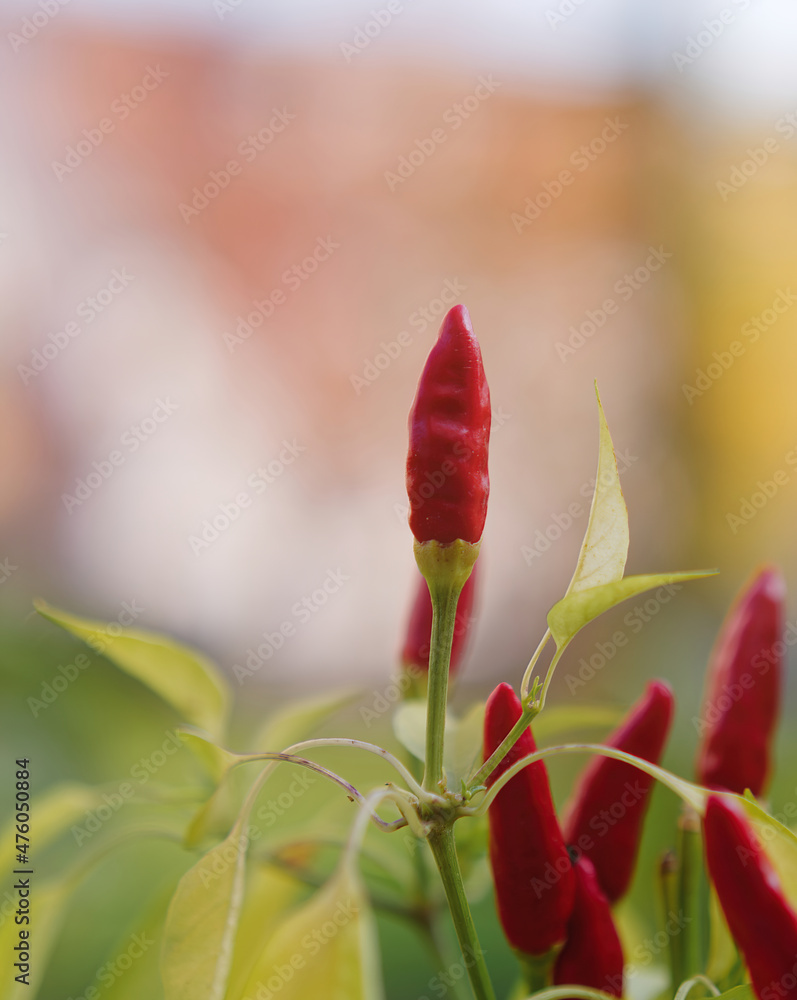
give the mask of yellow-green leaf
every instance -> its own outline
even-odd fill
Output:
[[[797,911],[797,836],[787,827],[766,812],[753,798],[732,793],[708,790],[669,775],[668,785],[694,807],[701,816],[705,814],[705,808],[709,795],[716,795],[730,802],[735,802],[743,810],[766,854],[772,864],[781,883],[784,894],[792,907]],[[683,789],[676,787],[677,782]]]
[[[238,756],[218,745],[209,734],[190,727],[183,726],[177,729],[179,737],[193,753],[216,783],[216,787],[210,796],[199,808],[186,829],[183,839],[184,846],[188,849],[194,849],[213,826],[217,819],[224,824],[225,829],[229,828],[231,818],[240,807],[240,803],[232,794],[226,779],[228,772],[241,761]]]
[[[709,885],[709,946],[706,970],[706,975],[714,982],[725,980],[729,974],[740,961],[737,950],[722,910],[714,886]]]
[[[622,579],[629,545],[629,531],[627,510],[621,487],[614,448],[596,384],[595,389],[599,412],[600,430],[598,467],[588,523],[574,574],[565,595],[593,588]]]
[[[273,751],[280,751],[308,737],[313,730],[335,712],[358,697],[361,692],[355,689],[350,689],[299,700],[281,707],[269,717],[255,737],[253,744],[254,750]]]
[[[449,710],[446,715],[444,745],[444,764],[450,780],[466,776],[475,757],[481,753],[484,704],[476,704],[469,709],[465,716],[459,718]],[[426,722],[426,703],[418,699],[401,702],[393,716],[394,735],[407,750],[421,761],[425,756]]]
[[[202,857],[180,880],[167,915],[161,957],[161,968],[165,1000],[222,1000],[226,994],[232,961],[234,942],[243,899],[247,842],[245,826],[248,813],[238,821],[227,838]]]
[[[102,803],[100,793],[90,787],[71,783],[66,783],[52,787],[32,800],[31,807],[31,814],[35,819],[35,834],[29,831],[28,836],[35,839],[35,852],[38,856],[46,846],[63,833],[87,812]],[[16,855],[16,819],[12,818],[6,825],[0,837],[0,872],[5,872],[14,867],[14,859]]]
[[[533,723],[533,731],[536,743],[541,746],[549,743],[562,733],[592,729],[604,729],[608,731],[618,725],[624,716],[624,710],[618,707],[583,704],[557,705],[546,706],[546,710],[536,717]]]
[[[215,789],[211,795],[199,808],[191,820],[183,835],[183,844],[186,849],[192,850],[198,847],[206,837],[210,836],[215,832],[219,833],[229,827],[229,818],[239,809],[241,804],[240,800],[241,796],[236,794],[225,777]]]
[[[279,993],[280,1000],[307,1000],[312,997],[327,1000],[380,1000],[383,996],[377,938],[373,916],[359,878],[350,865],[344,865],[330,881],[305,904],[284,922],[266,944],[240,997],[229,997],[228,1000],[240,1000],[244,997],[256,997],[261,990]]]
[[[190,849],[196,847],[207,833],[220,825],[226,829],[240,806],[240,796],[231,786],[228,771],[246,756],[233,754],[213,743],[209,736],[184,726],[179,733],[218,784],[213,793],[197,812],[186,831],[183,844]],[[313,729],[336,711],[359,695],[360,691],[353,689],[299,700],[282,707],[267,720],[253,740],[255,750],[279,752],[309,736]]]
[[[745,984],[734,988],[721,994],[716,1000],[757,1000],[755,993],[750,985]]]
[[[426,703],[417,698],[401,702],[395,710],[392,720],[394,734],[400,743],[414,756],[422,762],[425,758],[426,720]],[[446,726],[449,726],[447,717]]]
[[[460,718],[448,717],[446,728],[444,754],[444,764],[450,779],[456,781],[468,774],[476,759],[481,757],[483,745],[483,732],[485,708],[485,703],[476,703]]]
[[[0,1000],[19,1000],[36,996],[40,982],[47,968],[48,961],[64,919],[66,909],[77,880],[70,876],[55,881],[38,883],[30,894],[30,924],[17,925],[13,913],[0,920],[0,954],[7,956],[3,975],[0,979]],[[28,984],[16,981],[16,977],[25,971],[12,965],[19,959],[10,960],[8,956],[15,955],[14,946],[20,942],[19,933],[22,929],[29,931],[30,954]]]
[[[107,956],[108,962],[121,972],[109,983],[108,964],[100,967],[100,972],[105,968],[106,974],[102,976],[96,1000],[162,1000],[163,994],[159,968],[158,953],[166,911],[166,900],[160,895],[137,918],[132,926],[125,928],[124,936],[117,940]],[[94,995],[88,990],[75,1000],[88,1000]],[[128,968],[124,956],[133,959]]]
[[[192,727],[182,726],[177,729],[178,736],[192,752],[205,768],[208,773],[214,780],[219,781],[229,768],[239,762],[239,757],[218,744],[209,733],[204,732]]]
[[[619,603],[653,588],[671,585],[712,575],[716,570],[695,571],[631,576],[593,588],[572,592],[555,604],[548,614],[548,626],[560,652],[584,626]]]
[[[229,696],[227,684],[220,672],[200,653],[179,644],[165,636],[134,628],[111,627],[101,622],[84,619],[51,607],[41,600],[34,603],[41,615],[87,642],[90,647],[102,653],[118,667],[147,686],[180,713],[183,719],[218,736],[223,732],[227,714]]]
[[[797,912],[797,836],[787,827],[771,816],[755,801],[746,797],[742,798],[723,792],[723,797],[735,799],[743,808],[779,878],[785,895],[793,909]]]
[[[265,944],[276,931],[289,909],[293,906],[304,889],[300,882],[272,865],[254,866],[247,879],[244,902],[235,943],[228,998],[235,998],[243,995],[244,986],[250,977],[255,963]]]

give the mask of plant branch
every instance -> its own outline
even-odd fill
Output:
[[[538,713],[536,706],[528,706],[499,746],[466,783],[469,788],[486,784],[487,780],[514,746],[518,739]]]
[[[600,990],[579,986],[574,986],[563,985],[542,990],[533,994],[526,1000],[565,1000],[570,997],[581,998],[585,1000],[618,1000],[614,996]]]
[[[465,965],[476,1000],[496,1000],[493,988],[467,900],[456,851],[452,826],[448,824],[429,833],[428,840],[440,874]]]
[[[440,792],[443,776],[444,739],[449,669],[457,605],[462,584],[451,580],[442,581],[433,579],[429,584],[433,608],[433,618],[430,644],[425,766],[423,785],[426,792]]]
[[[374,744],[354,739],[344,738],[320,738],[300,742],[285,749],[282,753],[288,753],[320,747],[348,747],[364,750],[380,757],[392,766],[403,779],[411,791],[420,798],[428,799],[427,794],[403,763],[387,750]],[[240,763],[264,759],[270,759],[268,755],[263,753],[243,754],[237,755],[240,759]]]
[[[548,641],[551,637],[550,629],[547,628],[525,671],[521,684],[521,699],[525,702],[528,697],[529,687],[534,668]]]
[[[584,753],[596,753],[626,762],[650,775],[667,786],[686,802],[700,811],[705,793],[701,788],[674,775],[660,767],[633,755],[606,745],[582,743],[548,747],[525,756],[514,763],[498,778],[478,806],[472,807],[461,806],[458,811],[458,816],[480,816],[484,814],[497,795],[510,780],[523,768],[547,757],[559,754]]]
[[[700,984],[709,990],[713,997],[720,997],[720,991],[712,981],[702,974],[697,974],[682,983],[677,992],[674,1000],[684,1000],[691,991],[694,986]]]

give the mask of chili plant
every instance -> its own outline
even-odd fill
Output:
[[[164,996],[166,1000],[379,999],[384,990],[373,910],[383,910],[417,928],[443,969],[447,920],[453,925],[472,994],[478,1000],[495,1000],[488,958],[480,943],[469,904],[488,857],[498,921],[517,959],[514,998],[616,997],[637,989],[626,977],[630,935],[615,909],[635,874],[651,787],[657,780],[684,802],[673,845],[658,870],[639,873],[681,919],[677,933],[664,933],[662,968],[669,978],[661,996],[718,995],[765,1000],[797,996],[797,838],[758,801],[768,774],[781,683],[783,582],[774,568],[762,569],[732,609],[712,657],[700,730],[696,784],[659,766],[675,709],[669,685],[653,681],[607,741],[538,747],[531,730],[546,708],[555,671],[578,633],[606,610],[650,589],[702,577],[712,571],[624,575],[630,532],[612,441],[599,396],[599,467],[585,536],[569,586],[547,615],[547,627],[527,666],[460,717],[450,709],[448,693],[467,637],[489,492],[490,398],[479,346],[463,305],[448,312],[422,374],[410,415],[407,484],[415,555],[421,576],[392,694],[360,712],[367,725],[391,708],[397,751],[351,736],[311,736],[350,696],[319,698],[280,708],[243,751],[230,746],[228,681],[204,657],[163,637],[135,629],[109,628],[39,604],[39,613],[103,652],[113,664],[151,689],[179,716],[178,737],[193,755],[197,777],[192,786],[152,782],[127,793],[73,784],[35,799],[42,881],[31,903],[37,964],[0,987],[0,998],[34,997],[72,894],[99,860],[141,834],[166,840],[181,851],[183,873],[165,901],[153,901],[149,925],[159,945],[159,982],[140,972],[112,996]],[[574,754],[589,758],[562,817],[553,806],[545,760]],[[111,822],[78,858],[60,842],[84,814],[100,817],[104,808]],[[375,764],[365,785],[351,776],[367,754]],[[441,977],[429,989],[437,996],[463,986]],[[7,873],[14,868],[14,846],[5,838],[2,857]],[[0,933],[8,945],[16,926],[6,919]],[[85,1000],[97,1000],[100,988],[89,984]],[[326,783],[340,802],[321,796]]]

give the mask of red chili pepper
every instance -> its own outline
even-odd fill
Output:
[[[756,994],[762,1000],[797,997],[797,916],[784,897],[777,876],[753,834],[740,806],[714,795],[708,798],[704,821],[705,846],[709,873],[716,889],[732,935],[746,962]]]
[[[428,672],[433,611],[430,593],[425,579],[421,576],[419,580],[416,597],[409,620],[405,642],[402,653],[402,661],[405,666]],[[460,594],[457,607],[449,671],[449,677],[453,677],[457,671],[464,653],[472,620],[478,562],[474,566]]]
[[[555,963],[553,978],[554,985],[579,985],[601,990],[616,996],[622,996],[624,959],[621,942],[611,914],[610,904],[600,887],[594,865],[583,855],[575,866],[576,885],[573,910],[567,925],[567,940]]]
[[[566,924],[572,910],[575,887],[575,875],[557,820],[544,764],[540,761],[527,766],[511,779],[498,794],[488,810],[490,853],[498,912],[507,939],[513,947],[528,955],[542,955],[565,939]],[[484,728],[485,760],[498,747],[522,714],[521,702],[510,685],[502,682],[493,692],[487,702]],[[531,731],[527,728],[487,782],[491,786],[512,763],[536,750]]]
[[[483,532],[489,492],[488,449],[491,417],[489,389],[485,377],[479,345],[473,333],[467,308],[457,304],[445,317],[420,379],[409,420],[410,438],[406,477],[410,506],[409,522],[414,537],[420,542],[435,541],[446,545],[458,539],[473,543],[479,542]]]
[[[765,788],[770,769],[770,749],[778,713],[784,645],[782,639],[785,584],[779,572],[770,566],[760,571],[740,594],[726,618],[712,652],[702,718],[694,720],[703,738],[699,747],[696,768],[698,781],[707,787],[725,789],[741,794],[747,789],[759,797]]]
[[[579,854],[591,859],[603,891],[613,904],[628,890],[636,862],[643,823],[654,779],[630,764],[604,756],[595,756],[581,776],[568,809],[565,827],[565,841]],[[621,725],[606,741],[606,745],[635,755],[653,763],[658,763],[666,741],[673,713],[674,701],[670,688],[660,680],[649,683],[642,697],[632,708]]]

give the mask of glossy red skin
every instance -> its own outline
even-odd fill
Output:
[[[567,940],[555,963],[553,977],[554,985],[572,984],[598,989],[615,996],[622,996],[624,959],[621,942],[611,914],[610,904],[600,887],[594,867],[587,857],[582,857],[574,867],[576,883],[573,910],[567,925]]]
[[[771,744],[778,716],[782,673],[782,649],[772,647],[782,638],[785,583],[776,569],[768,567],[760,571],[742,592],[726,618],[712,653],[708,673],[707,689],[701,719],[695,721],[705,730],[698,751],[696,770],[698,782],[710,788],[725,789],[742,795],[747,788],[757,797],[765,790],[770,770]]]
[[[732,935],[748,967],[753,987],[760,1000],[797,1000],[797,916],[784,897],[776,875],[756,840],[740,806],[716,796],[709,796],[704,821],[704,832],[708,870],[715,887]]]
[[[575,876],[556,816],[545,766],[541,761],[524,768],[500,791],[488,810],[490,855],[498,912],[506,938],[513,947],[528,955],[541,955],[565,939],[566,925],[572,909],[575,886]],[[487,701],[484,727],[485,759],[496,749],[522,713],[521,702],[510,685],[501,683]],[[514,762],[537,749],[528,728],[487,782],[490,786]]]
[[[406,665],[428,672],[432,621],[432,604],[428,586],[424,578],[420,575],[415,600],[411,613],[404,646],[402,652],[402,662]],[[449,670],[449,677],[454,677],[458,671],[465,649],[471,625],[476,586],[476,578],[479,564],[477,560],[461,592],[457,607]]]
[[[489,389],[485,377],[479,345],[473,333],[467,308],[457,304],[446,315],[422,373],[409,419],[409,449],[406,473],[406,481],[410,505],[409,523],[414,536],[419,542],[435,541],[445,544],[461,539],[471,543],[478,542],[483,533],[489,493],[488,452],[491,417]]]
[[[588,857],[594,866],[603,892],[613,904],[626,893],[632,879],[638,853],[644,817],[647,810],[654,779],[632,765],[605,756],[595,755],[583,773],[573,793],[565,824],[565,841],[579,854]],[[654,763],[660,760],[672,720],[674,701],[670,688],[660,680],[648,684],[642,697],[632,708],[621,725],[606,741],[607,746],[617,748]]]

